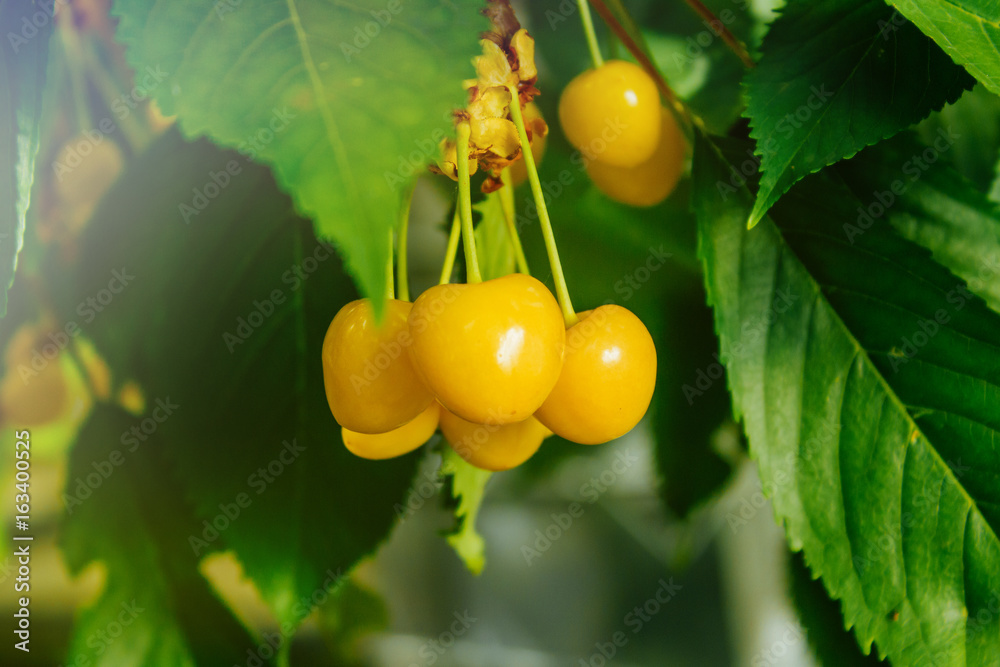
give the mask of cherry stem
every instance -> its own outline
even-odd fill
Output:
[[[567,328],[577,323],[579,320],[573,308],[562,267],[536,166],[531,150],[521,110],[518,92],[511,84],[506,85],[512,97],[510,108],[514,123],[517,128],[529,181],[536,206],[556,289],[556,294]]]
[[[527,275],[531,275],[519,236],[515,220],[514,201],[514,190],[509,166],[503,170],[501,177],[504,184],[499,191],[498,195],[515,256],[515,260],[518,271]]]
[[[602,19],[644,69],[653,79],[662,96],[667,100],[674,111],[684,120],[687,125],[694,125],[695,121],[686,106],[682,103],[654,64],[639,45],[611,12],[602,0],[589,0]]]
[[[743,63],[748,68],[754,68],[756,64],[751,57],[744,44],[733,35],[721,20],[719,20],[713,12],[699,0],[685,0],[686,4],[690,7],[701,17],[706,20],[711,29],[719,35],[730,49]]]
[[[389,251],[386,266],[386,298],[391,300],[395,298],[393,257],[394,251],[394,236],[393,231],[390,227],[388,234],[388,247]]]
[[[595,68],[599,68],[604,65],[604,61],[600,51],[592,18],[587,0],[578,0],[578,4],[580,12],[581,20],[586,37],[592,61]]]
[[[416,180],[404,194],[403,206],[399,225],[397,255],[397,277],[399,298],[404,301],[410,301],[410,296],[408,278],[408,269],[407,246],[409,219],[413,195],[416,187]]]
[[[472,218],[469,163],[469,151],[470,127],[468,122],[464,121],[458,125],[457,154],[457,171],[459,190],[458,207],[460,214],[462,230],[462,237],[466,260],[467,282],[471,284],[483,282],[477,256]]]
[[[459,210],[456,206],[450,230],[445,259],[440,275],[439,284],[445,284],[450,282],[451,276],[454,266],[461,230]]]

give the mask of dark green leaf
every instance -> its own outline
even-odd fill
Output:
[[[404,184],[438,156],[438,142],[452,130],[448,112],[463,102],[462,80],[476,75],[469,60],[480,51],[477,38],[488,22],[478,14],[479,0],[460,0],[444,3],[433,0],[358,0],[348,3],[308,0],[222,2],[126,0],[114,4],[121,21],[117,36],[128,45],[128,59],[140,75],[163,81],[152,93],[167,114],[176,114],[188,137],[208,134],[213,140],[273,166],[280,186],[291,195],[299,211],[315,220],[316,236],[335,242],[362,291],[380,305],[384,296],[388,230],[399,220]]]
[[[707,307],[704,289],[698,276],[676,275],[671,278],[671,286],[662,303],[662,323],[657,328],[661,330],[656,342],[658,352],[657,391],[652,408],[657,468],[662,481],[662,492],[668,507],[678,516],[684,517],[696,506],[712,495],[728,479],[731,468],[713,447],[713,438],[724,423],[732,418],[732,409],[723,367],[719,357],[719,342],[714,332],[711,310]]]
[[[996,311],[1000,312],[1000,218],[996,206],[947,165],[947,159],[958,137],[943,128],[924,145],[911,134],[905,134],[866,150],[853,159],[840,165],[839,171],[861,203],[854,216],[844,227],[845,237],[852,242],[884,214],[899,233],[931,250],[935,259],[966,281],[970,290],[980,296]]]
[[[947,162],[970,181],[978,190],[988,190],[994,181],[996,160],[1000,152],[1000,125],[983,119],[1000,117],[1000,96],[991,92],[981,84],[977,84],[973,89],[962,95],[955,103],[947,105],[940,111],[932,114],[918,125],[916,129],[919,136],[925,143],[933,143],[942,130],[953,135],[954,145],[948,152]]]
[[[229,524],[216,539],[201,522],[189,527],[188,547],[200,553],[221,543],[232,549],[282,623],[300,622],[311,606],[310,598],[384,538],[393,521],[393,504],[402,498],[415,468],[417,454],[379,463],[356,458],[345,449],[324,395],[320,348],[330,319],[355,294],[332,248],[317,241],[308,223],[293,215],[291,202],[278,191],[267,170],[204,142],[186,144],[171,132],[140,157],[104,200],[82,242],[75,294],[66,304],[65,318],[78,321],[120,375],[131,375],[141,383],[150,399],[168,400],[179,406],[159,430],[201,520]],[[211,183],[209,174],[235,173],[200,215],[186,226],[177,206]],[[108,290],[113,271],[129,276],[127,286],[89,318],[77,311],[77,304]],[[242,497],[249,500],[236,519],[218,518]]]
[[[867,652],[873,640],[894,665],[984,665],[1000,656],[1000,630],[994,610],[1000,597],[1000,490],[995,443],[1000,422],[1000,318],[918,246],[896,235],[883,220],[849,243],[842,225],[854,219],[858,202],[828,177],[815,176],[794,189],[756,229],[748,231],[744,223],[752,200],[746,190],[720,193],[718,184],[729,178],[729,165],[706,140],[696,151],[695,198],[699,219],[700,250],[737,414],[742,418],[765,486],[793,550],[802,549],[812,573],[821,577],[831,596],[841,601],[845,620]]]
[[[992,0],[887,0],[893,6],[931,38],[954,60],[964,66],[977,79],[995,93],[1000,93],[1000,7]]]
[[[52,3],[0,0],[0,32],[4,42],[0,47],[0,317],[6,313],[8,290],[13,282],[18,256],[24,241],[25,224],[32,186],[35,160],[39,145],[39,126],[50,36],[54,24]]]
[[[873,667],[882,664],[874,654],[865,655],[860,650],[856,640],[849,630],[845,630],[839,604],[830,598],[820,582],[812,578],[801,554],[791,554],[789,565],[790,591],[799,617],[800,625],[789,628],[793,638],[800,640],[806,636],[813,653],[822,667]]]
[[[751,226],[759,221],[789,187],[801,178],[896,133],[952,101],[973,84],[973,79],[945,55],[934,43],[883,3],[870,0],[834,0],[818,3],[807,0],[792,0],[772,25],[762,47],[762,61],[747,77],[747,109],[762,173],[759,192],[750,217]]]
[[[69,513],[64,522],[61,544],[71,574],[78,575],[89,563],[102,562],[108,571],[101,597],[78,617],[66,664],[116,667],[123,665],[241,664],[256,642],[213,593],[207,581],[198,573],[198,559],[187,545],[187,535],[196,521],[165,459],[165,442],[155,434],[133,448],[124,444],[129,432],[142,421],[116,408],[99,406],[82,428],[71,454],[64,501]]]

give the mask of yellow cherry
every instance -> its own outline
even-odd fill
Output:
[[[411,357],[428,387],[445,407],[465,419],[476,423],[505,424],[526,420],[540,406],[557,381],[562,363],[565,331],[560,309],[553,295],[540,281],[522,274],[514,274],[476,284],[435,286],[423,293],[414,303],[409,319],[409,330],[412,336]]]
[[[440,408],[438,402],[432,402],[423,412],[410,422],[386,433],[378,434],[366,434],[354,432],[342,427],[342,439],[347,449],[357,456],[368,459],[377,460],[392,458],[406,454],[418,448],[429,440],[438,427]]]
[[[558,383],[535,415],[541,423],[563,438],[581,444],[599,444],[621,436],[631,430],[643,417],[651,400],[655,384],[657,360],[655,346],[647,329],[633,313],[618,305],[606,305],[582,314],[580,321],[568,330],[564,364]]]
[[[624,167],[636,166],[648,160],[658,145],[661,125],[660,98],[655,82],[642,68],[629,62],[612,60],[600,67],[583,72],[571,81],[562,93],[559,104],[560,123],[567,139],[589,159],[596,159],[608,164]]]
[[[653,206],[663,201],[673,191],[683,172],[685,160],[685,141],[673,116],[668,110],[663,109],[659,144],[651,157],[635,167],[620,167],[607,164],[598,159],[589,162],[586,166],[587,173],[596,186],[610,198],[625,204],[640,207]]]
[[[536,418],[530,417],[524,421],[502,425],[477,424],[465,420],[445,410],[441,410],[440,427],[446,440],[454,451],[470,464],[481,469],[493,471],[501,471],[513,468],[527,461],[539,448],[543,439],[551,434]]]
[[[413,304],[397,300],[388,300],[383,323],[377,327],[369,300],[358,300],[345,305],[332,320],[323,342],[322,355],[325,389],[329,405],[334,417],[341,426],[357,433],[384,434],[411,421],[426,409],[433,399],[414,368],[407,350],[412,342],[406,321]]]

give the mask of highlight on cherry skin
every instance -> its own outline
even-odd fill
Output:
[[[640,66],[625,61],[609,60],[600,67],[590,69],[580,74],[567,85],[559,99],[559,116],[561,127],[568,140],[588,158],[619,167],[636,167],[651,158],[659,143],[662,122],[660,97],[655,82]]]
[[[403,426],[425,411],[434,400],[414,368],[407,350],[412,343],[407,322],[413,303],[392,299],[386,302],[383,322],[377,325],[370,301],[363,299],[348,303],[334,317],[327,331],[322,348],[323,375],[326,394],[331,411],[337,422],[346,429],[363,434],[384,434]]]
[[[477,284],[447,284],[429,288],[415,301],[409,317],[409,330],[413,340],[409,350],[415,366],[429,389],[446,409],[473,423],[503,425],[526,420],[540,407],[555,385],[562,367],[566,332],[560,309],[553,295],[543,283],[527,275],[512,274]]]
[[[657,363],[655,345],[645,325],[629,310],[617,305],[605,305],[579,315],[580,321],[568,330],[565,359],[557,384],[535,415],[540,422],[563,438],[581,444],[600,444],[624,435],[637,425],[648,409],[655,385]]]

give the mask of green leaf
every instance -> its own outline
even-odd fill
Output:
[[[63,525],[61,545],[70,573],[77,576],[89,563],[102,562],[107,570],[106,584],[98,600],[79,614],[65,664],[115,667],[121,665],[176,665],[241,664],[256,642],[226,608],[197,569],[198,560],[187,546],[187,534],[195,518],[184,502],[180,487],[169,473],[163,450],[165,443],[155,434],[135,449],[123,446],[122,439],[140,420],[117,408],[98,406],[80,432],[70,456],[64,499],[68,512]]]
[[[499,193],[493,192],[472,208],[483,216],[476,227],[475,234],[478,257],[483,280],[488,280],[513,273],[515,268],[515,256],[507,228]]]
[[[973,80],[931,41],[905,20],[895,19],[893,10],[881,3],[867,0],[832,0],[820,3],[803,0],[791,0],[773,24],[763,44],[760,65],[748,74],[746,84],[747,108],[762,172],[759,193],[748,221],[753,227],[795,181],[896,133],[959,97],[963,90],[973,85]]]
[[[445,537],[472,574],[479,575],[485,566],[485,542],[476,529],[475,524],[484,495],[486,486],[493,473],[472,466],[463,459],[449,446],[444,444],[441,472],[450,478],[450,495],[456,501],[455,516],[457,524],[456,529]]]
[[[976,84],[970,91],[963,94],[955,103],[947,105],[939,112],[935,112],[921,122],[916,129],[920,139],[929,144],[935,141],[942,130],[950,135],[955,144],[948,151],[947,162],[972,183],[977,190],[989,190],[995,176],[996,159],[1000,152],[1000,125],[984,123],[982,119],[1000,117],[1000,98],[980,84]]]
[[[930,249],[935,259],[967,282],[970,290],[985,300],[993,310],[1000,312],[1000,215],[996,206],[945,162],[955,138],[953,134],[941,130],[926,146],[907,133],[866,150],[853,159],[839,166],[839,171],[862,204],[844,230],[849,240],[863,234],[875,214],[884,208],[893,227],[905,237]]]
[[[6,314],[8,291],[13,282],[19,254],[24,242],[25,225],[34,175],[34,166],[40,139],[39,128],[50,36],[54,22],[51,3],[0,0],[0,25],[4,40],[0,53],[0,303],[0,317]],[[36,21],[31,17],[40,12],[46,19]]]
[[[997,46],[1000,42],[1000,6],[989,0],[886,0],[942,48],[954,61],[962,65],[978,80],[995,93],[1000,94],[1000,51]]]
[[[158,400],[179,406],[157,429],[200,519],[189,527],[184,545],[198,554],[223,546],[232,550],[282,624],[296,624],[308,613],[315,595],[378,545],[394,522],[393,505],[403,497],[415,470],[418,454],[382,462],[359,459],[347,452],[325,399],[320,348],[331,318],[356,295],[332,248],[316,240],[310,224],[292,214],[292,203],[279,192],[268,171],[204,141],[188,144],[172,131],[137,158],[103,201],[81,242],[79,264],[70,281],[75,290],[63,303],[62,321],[76,321],[107,359],[117,377],[132,377],[140,383],[152,405]],[[177,206],[203,187],[208,173],[237,172],[197,218],[185,225]],[[100,312],[78,312],[77,305],[108,289],[115,270],[129,280]],[[243,497],[238,519],[223,516]],[[225,525],[216,538],[203,521]]]
[[[882,664],[874,654],[865,655],[861,652],[853,635],[844,629],[839,604],[830,598],[819,581],[812,578],[801,554],[791,554],[789,565],[790,592],[799,616],[800,626],[788,628],[795,641],[800,641],[805,633],[814,656],[823,667],[874,667]]]
[[[731,466],[713,447],[713,441],[722,426],[732,419],[732,408],[723,367],[719,359],[719,341],[715,334],[711,310],[707,307],[704,288],[699,276],[684,274],[670,277],[671,288],[660,304],[662,322],[650,329],[657,332],[657,390],[651,407],[657,470],[662,480],[662,495],[669,509],[679,517],[686,517],[690,511],[714,494],[730,476]]]
[[[866,653],[874,640],[895,666],[933,664],[940,667],[993,664],[1000,653],[1000,631],[994,610],[1000,597],[1000,493],[995,442],[1000,423],[1000,318],[923,250],[895,234],[884,221],[874,225],[851,245],[841,226],[854,219],[857,205],[847,190],[821,175],[803,182],[788,195],[756,229],[748,231],[744,223],[752,200],[746,190],[720,195],[716,184],[729,175],[730,166],[707,141],[701,141],[696,151],[695,204],[699,220],[700,250],[737,414],[742,418],[764,485],[793,550],[803,550],[807,564],[843,608],[844,618]]]
[[[316,236],[335,242],[362,291],[380,307],[386,291],[387,235],[399,219],[404,185],[438,156],[438,143],[452,130],[448,111],[463,104],[462,81],[475,75],[470,59],[479,52],[479,32],[487,27],[478,0],[457,0],[445,3],[428,0],[358,0],[350,3],[307,0],[222,2],[123,0],[114,6],[121,19],[117,35],[128,46],[128,60],[141,75],[166,79],[152,93],[166,114],[176,114],[187,136],[207,135],[217,142],[273,166],[279,185],[291,195],[299,211],[315,221]]]
[[[338,659],[338,664],[352,665],[363,664],[358,657],[360,641],[374,633],[386,630],[389,625],[389,612],[383,599],[374,591],[352,578],[341,580],[334,597],[318,608],[317,620],[320,632],[331,654]]]

